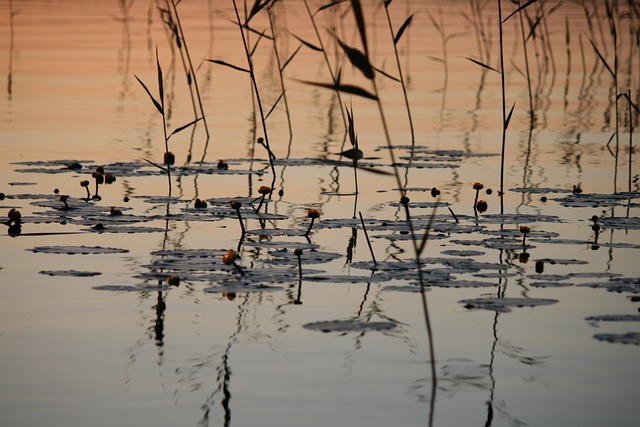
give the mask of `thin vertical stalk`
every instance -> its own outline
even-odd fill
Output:
[[[402,88],[409,123],[411,135],[411,145],[413,146],[415,143],[415,136],[413,122],[406,87],[398,52],[395,37],[391,20],[388,8],[388,6],[384,7],[386,15],[388,26],[393,44],[393,48],[397,66],[399,75],[399,77]]]
[[[331,67],[327,53],[323,42],[315,21],[314,15],[312,13],[309,7],[307,0],[304,0],[304,3],[313,27],[325,60],[325,62],[333,84],[336,84],[337,82],[335,75]],[[347,119],[344,112],[342,99],[339,91],[335,90],[338,100],[345,130],[347,129]]]
[[[236,2],[236,0],[232,0],[237,21],[239,27],[248,64],[250,77],[255,94],[260,114],[266,147],[268,152],[270,166],[273,174],[272,188],[276,178],[275,168],[273,162],[272,150],[271,150],[269,142],[265,116],[261,101],[257,83],[255,76],[252,58],[243,29],[240,18]]]
[[[502,103],[502,134],[501,157],[500,182],[500,213],[504,214],[504,179],[505,157],[506,133],[506,93],[505,88],[504,65],[503,38],[503,30],[502,15],[501,0],[498,0],[499,35],[500,57],[501,68],[500,66],[501,83]]]

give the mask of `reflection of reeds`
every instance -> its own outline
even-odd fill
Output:
[[[9,61],[8,65],[7,88],[7,93],[10,99],[12,94],[13,70],[14,43],[14,17],[19,13],[13,9],[13,1],[9,0],[9,30],[10,34],[9,39]]]

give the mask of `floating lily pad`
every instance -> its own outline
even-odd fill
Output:
[[[634,332],[629,332],[624,334],[615,334],[609,333],[595,334],[594,338],[600,341],[606,341],[612,343],[629,344],[636,345],[640,345],[640,333]]]
[[[559,301],[552,299],[530,298],[507,298],[485,297],[487,298],[468,299],[459,301],[460,303],[465,304],[465,308],[472,309],[482,309],[503,312],[510,312],[512,307],[531,307],[543,305],[548,305],[557,303]]]
[[[100,275],[103,273],[99,272],[84,271],[68,270],[49,270],[47,271],[40,271],[39,274],[47,275],[52,276],[58,276],[79,277],[90,277]]]
[[[85,246],[40,246],[30,249],[36,253],[63,254],[72,255],[106,254],[120,254],[130,252],[126,249],[95,246],[91,247]]]
[[[640,198],[640,193],[636,192],[622,192],[624,193],[610,194],[592,194],[584,193],[576,195],[571,194],[565,197],[554,199],[563,206],[568,207],[595,208],[601,207],[622,206],[627,204],[631,200]]]
[[[613,315],[607,315],[589,316],[584,319],[590,322],[608,321],[606,322],[613,321],[617,322],[624,321],[622,322],[636,321],[640,321],[640,314],[617,314]]]
[[[148,286],[141,286],[119,285],[102,285],[91,288],[97,290],[111,291],[120,292],[146,292],[158,290],[165,290],[171,288],[167,285],[163,285],[157,286],[158,285]]]
[[[397,327],[396,323],[385,321],[371,322],[367,322],[355,319],[345,320],[323,321],[318,322],[308,323],[303,326],[306,329],[324,332],[326,333],[333,332],[351,332],[374,331],[384,331],[391,330]]]
[[[385,286],[384,289],[389,291],[404,292],[413,292],[417,293],[421,292],[421,289],[419,285],[388,285],[390,286]],[[424,291],[429,291],[431,290],[428,286],[424,286]]]
[[[256,292],[275,291],[283,289],[278,286],[267,285],[263,284],[259,284],[236,282],[228,282],[218,286],[213,286],[205,288],[204,291],[206,293],[232,293],[230,292],[239,293]]]
[[[513,188],[509,189],[509,191],[521,193],[539,194],[556,193],[572,193],[571,189],[557,188],[549,188],[541,187],[539,188]]]
[[[473,250],[444,250],[440,253],[444,255],[456,256],[467,257],[471,257],[480,256],[485,254],[485,252]]]
[[[640,279],[634,278],[614,278],[607,282],[596,282],[581,284],[577,286],[605,289],[610,292],[616,292],[620,293],[623,292],[640,293]]]
[[[543,281],[539,281],[541,282],[534,282],[530,284],[530,286],[538,288],[557,288],[574,286],[574,284],[573,283],[565,282]]]

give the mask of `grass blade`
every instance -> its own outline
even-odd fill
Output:
[[[293,59],[297,53],[298,53],[302,46],[303,45],[300,45],[282,65],[281,71],[285,71],[284,70],[287,66]]]
[[[372,65],[373,66],[371,66],[373,70],[396,82],[401,82],[401,80],[399,78],[395,77],[376,67]]]
[[[328,83],[314,82],[302,80],[296,80],[301,83],[324,88],[335,90],[348,94],[360,96],[369,99],[374,100],[378,100],[377,96],[359,87],[353,85],[343,84],[336,84]]]
[[[160,100],[160,104],[163,108],[164,106],[164,94],[163,75],[162,70],[159,61],[158,52],[156,48],[157,71],[158,75],[158,84]]]
[[[134,74],[134,75],[139,82],[145,90],[148,95],[157,109],[160,113],[160,114],[164,114],[163,112],[163,108],[153,96],[150,92],[146,85],[142,82],[138,76]]]
[[[212,62],[217,64],[229,67],[233,69],[249,73],[249,70],[226,62],[221,60],[215,60],[207,59],[206,61]]]

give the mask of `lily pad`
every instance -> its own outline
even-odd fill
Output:
[[[612,343],[629,344],[636,345],[640,345],[640,333],[636,332],[629,332],[624,334],[620,334],[606,333],[596,334],[592,337],[600,341],[606,341]]]
[[[30,249],[35,253],[63,254],[72,255],[106,254],[120,254],[130,252],[126,249],[95,246],[91,247],[87,246],[40,246]]]
[[[348,320],[342,320],[324,321],[308,323],[303,326],[306,329],[324,332],[326,333],[333,332],[352,332],[375,331],[386,331],[391,330],[397,327],[396,323],[385,321],[371,322],[367,322],[356,319],[350,319]]]
[[[554,299],[528,298],[507,298],[485,297],[486,298],[468,299],[459,301],[460,303],[465,304],[465,308],[472,309],[480,309],[491,310],[501,312],[510,312],[512,307],[531,307],[543,305],[548,305],[557,303],[558,301]]]
[[[47,275],[52,276],[58,276],[79,277],[90,277],[100,275],[103,273],[99,272],[84,271],[68,270],[49,270],[47,271],[40,271],[39,274]]]

